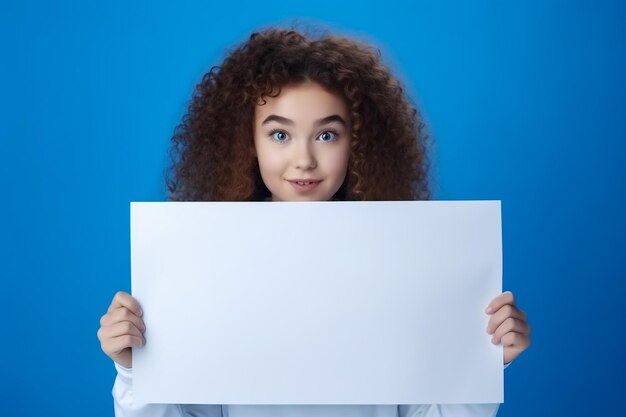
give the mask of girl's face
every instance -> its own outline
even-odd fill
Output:
[[[272,195],[272,201],[318,201],[331,199],[341,186],[346,176],[349,158],[351,129],[348,107],[343,98],[325,90],[317,83],[308,81],[301,84],[287,86],[281,89],[281,94],[276,97],[265,97],[266,103],[257,105],[255,109],[254,134],[254,144],[262,179]]]

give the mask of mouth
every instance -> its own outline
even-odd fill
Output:
[[[297,179],[293,180],[287,180],[294,188],[297,191],[301,193],[305,193],[313,191],[317,187],[321,180],[311,179]]]

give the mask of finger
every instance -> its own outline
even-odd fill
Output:
[[[143,312],[136,299],[129,294],[123,291],[118,291],[115,295],[110,306],[109,307],[108,312],[120,307],[125,307],[129,309],[133,312],[138,316],[142,316]]]
[[[145,332],[145,325],[142,319],[133,313],[132,311],[125,307],[120,307],[109,312],[102,316],[100,323],[101,327],[111,326],[116,323],[124,321],[128,321],[134,324],[140,331]]]
[[[522,350],[526,349],[530,344],[530,339],[529,335],[519,333],[515,332],[509,332],[502,336],[501,340],[503,347],[508,348],[516,348]]]
[[[106,342],[107,340],[111,339],[125,335],[133,335],[138,337],[144,339],[142,332],[132,323],[128,321],[124,321],[122,322],[116,323],[110,326],[101,327],[98,332],[98,337],[102,342]]]
[[[493,334],[498,327],[508,318],[512,317],[520,320],[525,322],[527,318],[526,313],[520,310],[514,305],[507,304],[503,306],[497,311],[491,315],[488,323],[487,330],[488,334]]]
[[[493,344],[499,344],[501,340],[502,336],[509,332],[516,332],[524,334],[529,334],[530,328],[528,325],[520,320],[512,318],[508,318],[496,329],[493,335],[492,340]]]
[[[133,335],[124,335],[108,340],[107,343],[102,345],[103,351],[109,356],[113,356],[117,355],[127,348],[132,347],[142,347],[145,343],[143,339],[137,336]]]
[[[486,313],[491,314],[499,310],[503,306],[508,304],[510,305],[514,305],[515,301],[513,293],[509,291],[506,291],[493,299],[489,304],[485,310]]]

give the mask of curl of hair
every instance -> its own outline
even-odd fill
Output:
[[[241,201],[266,199],[271,194],[262,181],[257,160],[254,156],[253,127],[255,105],[268,97],[277,97],[284,86],[311,81],[344,98],[350,110],[352,133],[348,173],[335,198],[343,200],[409,200],[429,198],[427,175],[428,169],[424,123],[416,108],[409,103],[399,82],[381,62],[379,50],[350,38],[331,36],[312,39],[295,30],[272,28],[264,31],[252,33],[248,40],[230,53],[220,66],[211,67],[196,87],[186,113],[174,132],[170,154],[173,162],[166,175],[171,201]]]

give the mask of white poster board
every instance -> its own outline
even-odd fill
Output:
[[[499,201],[414,201],[410,202],[189,202],[131,203],[132,292],[143,308],[147,345],[133,351],[133,394],[137,402],[215,404],[410,404],[433,403],[497,403],[503,401],[502,346],[494,346],[485,330],[489,319],[484,310],[490,300],[502,291],[501,209]]]

